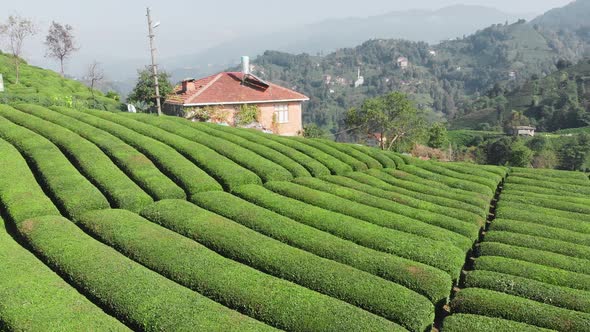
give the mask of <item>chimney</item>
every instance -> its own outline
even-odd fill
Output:
[[[189,89],[189,83],[195,80],[191,78],[186,78],[188,79],[184,79],[181,84],[182,84],[182,92],[186,93]]]
[[[242,72],[244,76],[249,75],[250,73],[250,61],[249,56],[242,56],[241,58],[242,68]]]

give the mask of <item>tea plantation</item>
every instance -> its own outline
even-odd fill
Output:
[[[191,122],[179,118],[109,112],[12,100],[0,109],[0,331],[136,330],[141,331],[431,331],[590,331],[590,181],[585,174],[426,161],[366,147],[319,140],[279,137],[255,131]]]

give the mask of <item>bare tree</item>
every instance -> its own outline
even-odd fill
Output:
[[[10,15],[7,22],[8,23],[0,25],[0,34],[5,36],[8,40],[8,45],[13,57],[16,75],[15,85],[19,83],[20,73],[20,58],[22,54],[22,48],[25,39],[36,34],[37,30],[32,20],[18,16],[14,16]]]
[[[102,69],[101,70],[100,65],[97,61],[93,61],[88,67],[86,76],[86,80],[88,83],[91,94],[93,99],[93,103],[96,104],[95,95],[95,91],[94,89],[97,83],[98,83],[104,79],[104,73]]]
[[[45,43],[47,47],[46,56],[60,60],[61,75],[64,76],[64,60],[71,56],[73,52],[77,51],[79,48],[75,44],[73,32],[73,27],[67,24],[66,25],[62,25],[52,20]]]

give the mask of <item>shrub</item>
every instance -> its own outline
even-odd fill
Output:
[[[474,202],[479,203],[479,201],[468,196],[455,195],[451,190],[441,190],[410,181],[403,181],[391,176],[386,173],[374,170],[370,170],[366,173],[352,173],[347,175],[347,177],[359,182],[379,189],[397,193],[418,199],[431,202],[440,205],[453,208],[475,214],[481,217],[486,217],[488,212],[484,208],[489,202],[485,204],[472,204]]]
[[[510,320],[522,322],[528,324],[550,329],[562,331],[582,331],[590,329],[590,315],[583,313],[560,308],[514,296],[493,291],[475,288],[469,288],[459,292],[456,298],[452,301],[451,305],[453,312],[483,315]]]
[[[464,236],[474,241],[479,235],[479,226],[462,221],[454,218],[439,214],[417,209],[404,204],[378,197],[373,196],[357,190],[344,187],[315,178],[300,178],[292,182],[315,190],[324,192],[358,203],[391,212],[397,215],[411,218],[429,224],[446,229]]]
[[[36,330],[53,330],[76,331],[93,329],[115,331],[128,331],[127,327],[105,313],[58,276],[19,244],[6,232],[3,220],[0,217],[0,260],[2,264],[0,271],[0,329],[15,331]],[[0,147],[4,150],[4,143],[0,141]],[[2,183],[1,188],[7,188]]]
[[[44,137],[60,148],[63,153],[67,156],[80,172],[86,176],[105,196],[114,207],[122,208],[138,212],[144,207],[153,202],[152,198],[123,173],[98,147],[74,133],[60,126],[36,117],[32,115],[14,110],[0,109],[0,114],[13,122],[31,130]]]
[[[445,332],[474,332],[472,331],[485,332],[511,331],[528,332],[547,332],[554,331],[518,322],[497,318],[493,318],[484,316],[468,314],[455,314],[445,318],[443,327]]]
[[[509,258],[561,269],[584,274],[590,274],[590,261],[586,259],[571,257],[540,250],[508,245],[502,243],[492,242],[482,242],[477,251],[480,256],[497,256]]]
[[[586,234],[590,234],[590,223],[580,222],[577,220],[560,217],[537,211],[539,208],[535,207],[534,211],[531,211],[531,207],[523,204],[513,203],[506,203],[501,200],[497,204],[496,216],[497,218],[506,219],[513,219],[521,221],[525,221],[537,224],[549,226]]]
[[[218,181],[227,189],[230,190],[244,184],[261,184],[261,179],[255,174],[205,146],[182,137],[173,134],[156,127],[131,119],[103,112],[87,111],[92,115],[99,117],[124,126],[135,131],[140,134],[156,139],[168,145],[184,155]]]
[[[348,154],[342,152],[338,149],[328,144],[323,140],[311,139],[307,139],[295,137],[290,137],[286,139],[315,148],[337,159],[350,166],[354,171],[360,171],[367,170],[368,168],[367,164]]]
[[[528,211],[534,208],[534,212],[543,214],[548,217],[553,217],[564,218],[577,221],[578,222],[582,221],[585,222],[590,222],[590,215],[585,214],[547,208],[540,206],[533,206],[516,202],[504,201],[500,199],[499,206],[507,205],[512,207],[523,208]]]
[[[312,142],[317,142],[313,144],[323,144],[331,148],[338,150],[342,154],[349,156],[347,159],[353,158],[365,164],[367,166],[365,167],[360,166],[358,169],[354,167],[357,170],[364,170],[372,168],[376,168],[379,169],[383,167],[381,163],[370,154],[359,150],[354,148],[352,145],[343,143],[337,143],[333,141],[325,139],[313,139]],[[354,162],[351,159],[350,162]],[[356,160],[354,164],[357,164]]]
[[[109,203],[99,190],[90,183],[67,159],[57,147],[44,138],[27,129],[12,123],[0,116],[0,136],[14,145],[27,160],[32,167],[33,172],[40,178],[41,184],[51,196],[56,205],[69,217],[74,218],[84,211],[105,208],[109,208]],[[0,105],[0,109],[11,111],[8,107]]]
[[[443,163],[430,161],[430,163],[447,169],[459,173],[468,174],[474,176],[480,177],[480,178],[493,180],[495,183],[499,183],[507,176],[508,172],[507,168],[495,166],[488,168],[480,167],[480,165],[468,164],[464,163],[452,162],[447,162]]]
[[[445,273],[432,267],[373,250],[342,239],[338,237],[290,219],[224,192],[204,193],[193,196],[191,200],[202,207],[239,223],[256,231],[285,243],[325,258],[339,262],[381,277],[399,284],[425,296],[435,304],[446,303],[448,296],[448,290],[451,286],[451,278]]]
[[[575,172],[582,177],[553,177],[543,172],[535,173],[524,172],[520,169],[515,169],[510,173],[512,177],[516,177],[534,180],[555,183],[560,184],[581,185],[590,185],[589,179],[584,174],[580,172]]]
[[[521,297],[539,302],[548,304],[567,309],[590,313],[590,292],[563,287],[556,286],[520,277],[495,272],[483,271],[471,271],[466,274],[465,283],[466,287],[473,288],[483,288]]]
[[[462,168],[463,172],[453,170],[444,166],[440,163],[436,163],[431,161],[420,161],[419,163],[415,163],[414,165],[430,172],[450,178],[462,180],[485,186],[489,188],[493,194],[496,191],[498,184],[503,179],[499,176],[489,175],[489,173],[484,174],[472,175],[471,172],[467,173],[467,169],[473,171],[471,167],[459,166],[455,166],[455,168]],[[478,190],[470,189],[474,192]]]
[[[590,195],[590,186],[586,185],[574,185],[565,183],[545,181],[539,181],[535,179],[530,179],[522,177],[511,177],[509,178],[509,182],[518,184],[527,185],[531,187],[536,187],[536,190],[533,192],[541,193],[545,193],[549,192],[552,193],[565,194],[567,195],[572,194],[576,194],[581,196],[584,195],[585,196]]]
[[[281,153],[302,165],[310,172],[312,176],[321,176],[330,174],[330,170],[324,165],[318,161],[297,150],[279,143],[269,138],[272,135],[266,134],[262,134],[254,130],[240,129],[212,124],[203,123],[201,125],[214,130],[217,132],[226,132],[232,134],[261,146],[265,146]]]
[[[534,176],[544,176],[545,179],[550,178],[556,179],[575,180],[584,182],[589,180],[585,174],[581,172],[576,172],[556,170],[544,169],[517,168],[511,168],[511,174],[526,174]]]
[[[186,126],[174,121],[170,121],[167,117],[156,117],[151,115],[127,113],[128,118],[142,122],[189,140],[193,142],[197,142],[234,162],[239,165],[253,172],[260,177],[263,181],[284,180],[290,180],[294,178],[288,170],[277,164],[233,142],[218,138],[209,134],[196,129],[192,127]],[[215,157],[213,153],[209,153],[209,157],[220,159],[220,156]],[[201,163],[205,162],[204,158]],[[220,164],[219,167],[224,167]]]
[[[479,194],[479,197],[484,198],[491,198],[496,190],[491,190],[488,186],[478,183],[472,182],[469,180],[460,179],[437,173],[431,171],[417,166],[407,165],[402,168],[403,171],[429,180],[439,182],[452,188],[460,189],[469,192]]]
[[[119,319],[138,330],[156,331],[163,330],[191,330],[198,326],[206,330],[227,330],[231,329],[257,331],[266,327],[258,322],[226,308],[219,304],[174,282],[123,256],[113,249],[95,240],[69,221],[61,217],[49,217],[29,219],[21,223],[18,228],[20,234],[45,263],[49,265],[95,301],[112,312]]]
[[[182,122],[178,122],[209,135],[215,137],[234,143],[255,153],[285,168],[291,173],[293,177],[299,177],[312,176],[305,167],[280,152],[266,146],[250,141],[228,132],[215,130],[211,127],[202,124],[189,121],[184,121]]]
[[[585,234],[578,232],[528,222],[519,221],[504,219],[495,219],[491,225],[489,230],[498,231],[503,231],[522,234],[551,239],[563,241],[586,246],[590,246],[590,234]],[[586,226],[590,229],[590,225]]]
[[[475,260],[475,269],[503,273],[526,278],[554,285],[589,291],[590,289],[590,276],[582,274],[541,265],[507,258],[491,256],[483,256]]]
[[[536,237],[528,235],[511,233],[502,231],[493,231],[486,234],[485,240],[491,242],[497,242],[533,249],[541,250],[578,258],[587,259],[590,257],[590,247],[582,246],[575,244],[562,241]]]
[[[385,155],[386,153],[396,164],[398,169],[407,164],[406,163],[405,160],[399,155],[395,153],[388,151],[384,151]]]
[[[362,183],[354,180],[352,176],[348,177],[336,176],[329,176],[321,178],[331,183],[357,190],[372,195],[377,198],[384,199],[415,208],[441,214],[446,216],[453,217],[466,222],[481,226],[485,223],[485,219],[471,212],[452,207],[456,201],[451,201],[444,198],[432,198],[427,195],[422,195],[419,193],[411,193],[412,197],[401,193],[408,192],[404,189],[393,191],[381,189],[376,186]],[[392,187],[377,179],[373,180],[368,182],[381,182],[383,187],[389,188]],[[439,204],[433,203],[429,200],[437,201]],[[361,176],[368,176],[365,174],[361,173]],[[419,196],[421,199],[414,198]]]
[[[250,185],[238,188],[235,194],[253,203],[302,223],[332,234],[363,246],[429,265],[445,271],[453,278],[457,278],[460,267],[464,262],[464,254],[461,250],[449,247],[446,243],[432,240],[415,235],[381,227],[368,222],[313,206],[288,197],[282,196],[260,186]]]
[[[60,215],[59,211],[44,193],[31,172],[26,162],[17,150],[11,145],[4,140],[0,139],[0,181],[0,199],[1,203],[0,207],[6,212],[15,223],[17,223],[29,218],[47,215]],[[0,236],[3,230],[0,226]]]
[[[33,105],[18,105],[15,107],[20,110],[56,124],[68,129],[98,146],[120,168],[130,177],[143,189],[155,199],[178,198],[186,198],[184,191],[158,170],[154,164],[145,156],[133,148],[114,136],[80,121],[60,114],[54,111],[41,107]]]
[[[588,206],[559,200],[555,200],[548,197],[544,198],[540,198],[539,196],[534,196],[513,194],[509,191],[505,191],[502,195],[501,199],[508,202],[516,202],[529,205],[535,205],[553,209],[558,210],[577,213],[586,214],[590,214],[590,207]]]
[[[506,183],[504,186],[504,192],[509,193],[513,195],[520,195],[530,197],[537,199],[549,199],[557,202],[561,202],[574,203],[578,205],[586,205],[590,204],[590,198],[580,197],[579,196],[561,195],[557,193],[552,193],[549,191],[543,194],[529,191],[530,186],[519,185],[517,184]]]
[[[75,111],[62,108],[52,108],[55,111],[81,121],[113,135],[122,140],[150,158],[163,172],[183,188],[188,194],[192,194],[204,191],[222,190],[221,185],[206,173],[192,163],[174,149],[156,140],[137,133],[125,127],[83,112]]]
[[[409,218],[391,213],[383,210],[361,204],[326,193],[311,189],[297,184],[284,182],[269,182],[265,186],[271,190],[282,195],[297,199],[312,205],[367,221],[377,225],[398,230],[436,240],[442,241],[446,241],[463,250],[468,250],[472,245],[472,241],[466,237],[456,233]]]
[[[380,162],[383,168],[397,168],[395,161],[388,155],[381,150],[374,148],[367,147],[362,145],[354,144],[347,145],[348,146],[361,152],[367,155]],[[380,168],[378,167],[372,167],[375,168]]]
[[[244,263],[261,271],[298,284],[329,296],[334,297],[396,322],[413,331],[422,331],[431,324],[434,318],[433,306],[427,299],[408,289],[370,274],[336,262],[322,258],[267,237],[241,225],[185,201],[175,200],[165,200],[154,204],[143,211],[142,215],[152,221],[178,233],[189,237],[224,256]]]

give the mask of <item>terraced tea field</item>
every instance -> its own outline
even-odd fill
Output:
[[[409,157],[360,146],[317,140],[279,137],[248,130],[191,122],[178,118],[18,104],[0,106],[0,326],[0,330],[17,331],[59,330],[220,331],[431,331],[590,331],[590,182],[585,174],[420,161]]]

